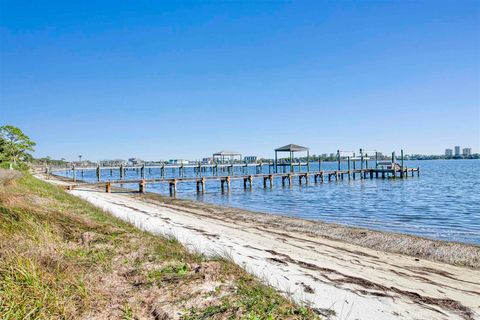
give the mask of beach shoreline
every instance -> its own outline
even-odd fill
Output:
[[[154,194],[141,194],[114,188],[111,193],[89,187],[80,187],[70,192],[142,229],[161,235],[174,236],[189,249],[208,254],[223,254],[298,302],[308,304],[327,313],[333,311],[337,319],[409,319],[413,318],[446,319],[477,319],[480,315],[480,307],[477,302],[480,297],[480,271],[478,267],[479,246],[424,239],[413,236],[367,230],[217,206],[193,201],[167,198]],[[416,252],[407,252],[415,247]]]
[[[263,212],[214,204],[206,202],[174,197],[165,196],[158,193],[146,192],[142,194],[127,188],[119,187],[112,187],[112,191],[127,193],[136,198],[157,202],[157,204],[174,209],[188,212],[192,210],[199,215],[204,211],[212,212],[221,216],[227,215],[234,220],[244,221],[253,219],[258,222],[289,231],[301,232],[311,236],[320,236],[331,240],[343,242],[385,252],[402,254],[438,262],[475,269],[480,269],[480,245],[469,243],[428,238],[415,235],[384,230],[378,230],[318,220],[313,220],[276,213]],[[43,174],[37,174],[37,178],[67,185],[72,183],[71,179],[55,175],[48,178]],[[77,179],[77,183],[82,181]]]
[[[376,230],[366,228],[295,217],[275,213],[261,212],[191,200],[168,197],[153,193],[146,193],[142,194],[134,192],[131,194],[136,198],[154,202],[169,208],[189,212],[200,213],[206,211],[228,217],[233,220],[245,221],[250,220],[286,231],[300,232],[313,237],[319,236],[330,240],[339,241],[371,249],[392,253],[397,253],[423,259],[476,269],[480,269],[480,245],[452,241],[432,239],[404,233]]]

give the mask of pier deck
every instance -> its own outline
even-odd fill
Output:
[[[169,169],[192,168],[221,168],[234,167],[239,168],[244,167],[275,166],[271,163],[265,162],[263,163],[237,163],[199,164],[177,164],[155,165],[146,165],[144,169]],[[120,166],[102,166],[101,169],[104,170],[118,170]],[[129,170],[134,170],[142,168],[138,166],[123,166],[124,169]],[[98,167],[79,167],[76,169],[83,170],[94,170]],[[308,164],[306,162],[292,163],[292,166],[305,166]],[[54,168],[49,171],[54,172],[65,171],[65,168]],[[285,164],[279,164],[280,166]],[[287,165],[290,166],[290,164]]]
[[[164,177],[149,179],[121,179],[105,181],[100,181],[93,183],[80,182],[69,185],[69,189],[87,185],[101,187],[105,187],[105,192],[111,192],[111,185],[120,184],[138,184],[140,193],[145,192],[147,184],[165,183],[169,183],[169,191],[171,196],[175,195],[177,190],[177,183],[188,182],[196,182],[197,192],[204,192],[206,181],[219,181],[222,191],[230,189],[231,180],[243,180],[244,184],[244,188],[252,188],[252,181],[255,179],[263,180],[263,186],[273,188],[273,179],[281,177],[282,185],[293,185],[293,178],[298,178],[299,185],[303,183],[308,184],[312,176],[315,183],[327,181],[337,181],[347,179],[356,179],[357,175],[359,179],[388,178],[407,178],[409,174],[413,177],[416,172],[419,177],[419,168],[405,168],[396,169],[380,169],[376,168],[345,170],[330,170],[299,172],[275,173],[261,173],[244,175],[240,174],[206,176],[188,177],[176,177],[168,178]],[[76,182],[74,177],[71,182]]]
[[[222,191],[230,190],[231,180],[243,180],[245,188],[252,188],[252,179],[263,179],[263,186],[272,188],[274,178],[280,178],[283,186],[287,184],[291,186],[294,178],[298,178],[299,184],[308,184],[312,176],[315,183],[334,180],[356,179],[357,175],[360,179],[387,178],[407,178],[409,174],[419,176],[420,168],[409,168],[404,165],[404,154],[402,149],[400,163],[396,162],[395,151],[389,161],[379,161],[377,152],[375,152],[375,167],[369,167],[369,158],[365,150],[360,149],[360,158],[356,157],[354,152],[337,150],[337,170],[322,170],[322,160],[318,160],[318,171],[312,171],[311,167],[315,162],[309,161],[308,148],[292,145],[276,149],[276,153],[282,151],[288,147],[290,154],[290,161],[279,161],[276,155],[275,161],[255,163],[239,162],[226,162],[179,164],[164,164],[152,166],[126,166],[122,164],[116,167],[112,166],[106,167],[78,167],[72,166],[73,177],[71,181],[75,183],[68,187],[73,188],[82,185],[104,186],[106,192],[110,192],[113,184],[138,184],[139,192],[145,192],[147,184],[162,183],[168,183],[170,195],[175,195],[177,190],[177,183],[188,182],[195,182],[197,192],[204,192],[206,181],[219,180]],[[88,170],[95,170],[97,182],[93,183],[77,183],[76,171],[81,171],[81,175]],[[292,151],[307,150],[307,162],[294,162]],[[101,181],[103,171],[108,170],[112,178],[114,170],[118,170],[120,179]],[[161,177],[146,179],[145,170],[159,169]],[[53,172],[65,171],[67,177],[70,168],[46,168],[47,176]],[[132,170],[136,171],[137,179],[125,179],[126,172]],[[342,170],[342,156],[347,153],[346,162],[347,168]],[[187,167],[193,169],[193,175],[185,176]],[[167,177],[166,171],[170,169],[171,177]],[[360,159],[360,169],[355,166]],[[255,173],[248,172],[253,166]],[[265,165],[268,169],[268,173],[263,170]]]

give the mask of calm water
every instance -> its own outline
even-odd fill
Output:
[[[480,244],[480,160],[439,160],[435,161],[410,161],[406,163],[410,167],[420,166],[420,177],[393,180],[387,179],[344,180],[298,186],[298,179],[294,179],[294,186],[281,187],[281,179],[275,179],[273,189],[263,189],[263,179],[254,180],[252,190],[243,190],[243,180],[232,181],[230,193],[221,193],[219,181],[207,181],[205,194],[197,195],[194,183],[178,183],[177,197],[197,200],[222,205],[270,213],[356,226],[366,227],[371,229],[392,231],[417,235],[437,239],[457,241]],[[168,185],[164,184],[147,185],[147,191],[168,195]],[[102,179],[118,179],[118,170],[111,175],[106,169],[102,174]],[[146,170],[146,178],[159,177],[160,173],[159,169]],[[84,180],[95,181],[95,171],[84,173]],[[336,163],[323,163],[323,170],[335,169]],[[139,177],[135,170],[127,171],[126,179]],[[196,175],[192,170],[185,172],[186,176]],[[318,170],[318,165],[312,165],[312,170]],[[123,185],[137,189],[137,185]],[[264,172],[269,172],[265,166]],[[167,171],[167,176],[173,174]],[[253,173],[254,167],[249,171]]]

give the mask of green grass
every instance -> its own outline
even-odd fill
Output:
[[[15,183],[0,187],[0,319],[59,319],[85,317],[92,314],[102,314],[108,317],[135,319],[137,315],[151,312],[153,302],[146,298],[164,299],[161,304],[164,311],[175,310],[181,313],[184,319],[314,319],[318,317],[310,309],[296,305],[271,288],[261,283],[238,266],[224,259],[208,259],[200,255],[189,253],[177,240],[158,237],[139,230],[57,187],[26,174]],[[201,290],[205,284],[214,285],[214,291],[205,292]],[[118,308],[109,308],[110,301],[116,301]]]
[[[308,307],[298,306],[285,301],[285,298],[281,296],[272,288],[259,283],[254,277],[244,273],[242,273],[236,282],[237,286],[236,296],[227,296],[221,299],[220,303],[203,308],[191,308],[188,315],[184,319],[209,319],[216,314],[227,315],[227,319],[236,319],[238,318],[247,320],[254,319],[276,319],[280,318],[291,319],[312,319],[317,318]]]

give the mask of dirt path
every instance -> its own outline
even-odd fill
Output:
[[[145,201],[127,193],[117,193],[109,194],[88,189],[77,189],[72,193],[146,230],[161,234],[173,235],[191,249],[209,253],[227,254],[238,264],[244,265],[246,269],[263,278],[272,285],[291,295],[298,301],[310,303],[327,314],[333,309],[337,319],[480,319],[480,271],[415,258],[408,256],[378,251],[319,237],[312,237],[299,232],[289,232],[256,222],[235,221],[226,217],[219,217],[203,210],[192,211],[163,206],[152,201]]]

